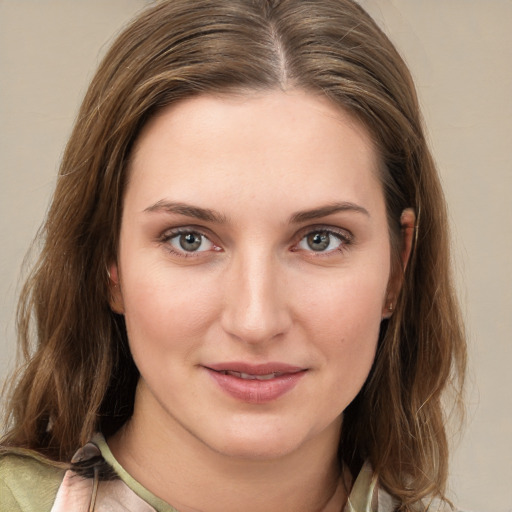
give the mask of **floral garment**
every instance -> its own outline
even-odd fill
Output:
[[[60,486],[51,512],[179,512],[169,505],[152,506],[131,488],[129,480],[120,477],[113,480],[101,480],[96,471],[93,478],[83,478],[73,471],[67,470]],[[372,471],[369,464],[365,464],[361,470],[353,486],[343,512],[393,512],[396,508],[396,502],[384,491],[378,488],[376,475]],[[102,436],[95,436],[92,441],[79,450],[75,455],[72,462],[84,462],[95,457],[105,456],[108,449],[107,460],[113,458]]]

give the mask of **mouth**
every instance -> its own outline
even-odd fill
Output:
[[[268,374],[262,375],[258,375],[241,372],[223,370],[218,372],[224,375],[230,375],[241,379],[248,380],[257,380],[261,381],[270,380],[276,377],[279,377],[286,374],[285,373],[279,372],[273,372]]]
[[[261,404],[275,400],[291,391],[307,373],[308,369],[281,363],[271,363],[259,365],[253,365],[240,362],[236,363],[223,363],[203,366],[223,392],[231,397],[244,402]]]

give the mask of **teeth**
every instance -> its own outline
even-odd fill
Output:
[[[269,380],[279,376],[283,374],[279,372],[276,372],[264,375],[256,375],[248,374],[243,372],[229,371],[222,371],[221,373],[225,375],[229,375],[237,377],[246,380]]]

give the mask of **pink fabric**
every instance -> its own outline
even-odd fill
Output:
[[[156,512],[154,508],[142,499],[121,480],[99,481],[97,474],[94,478],[84,478],[68,469],[59,489],[51,512]],[[76,462],[86,460],[95,456],[102,456],[97,446],[92,443],[88,443],[76,453],[71,461]]]
[[[97,493],[93,493],[93,479],[85,479],[78,476],[72,471],[67,471],[60,487],[54,504],[51,512],[156,512],[155,509],[148,504],[137,495],[121,480],[103,481],[98,483]]]

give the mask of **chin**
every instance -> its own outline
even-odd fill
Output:
[[[297,430],[295,422],[288,424],[272,422],[262,422],[252,421],[250,425],[237,425],[221,426],[214,436],[206,436],[210,439],[202,439],[209,447],[218,453],[235,458],[257,460],[272,460],[288,456],[306,445],[314,435],[309,429]]]
[[[239,436],[236,438],[232,438],[224,444],[220,445],[216,451],[228,457],[248,460],[261,461],[278,459],[286,456],[294,452],[302,443],[291,443],[289,438],[285,440],[281,438],[270,439],[256,435],[254,436]],[[214,449],[216,447],[210,446]]]

